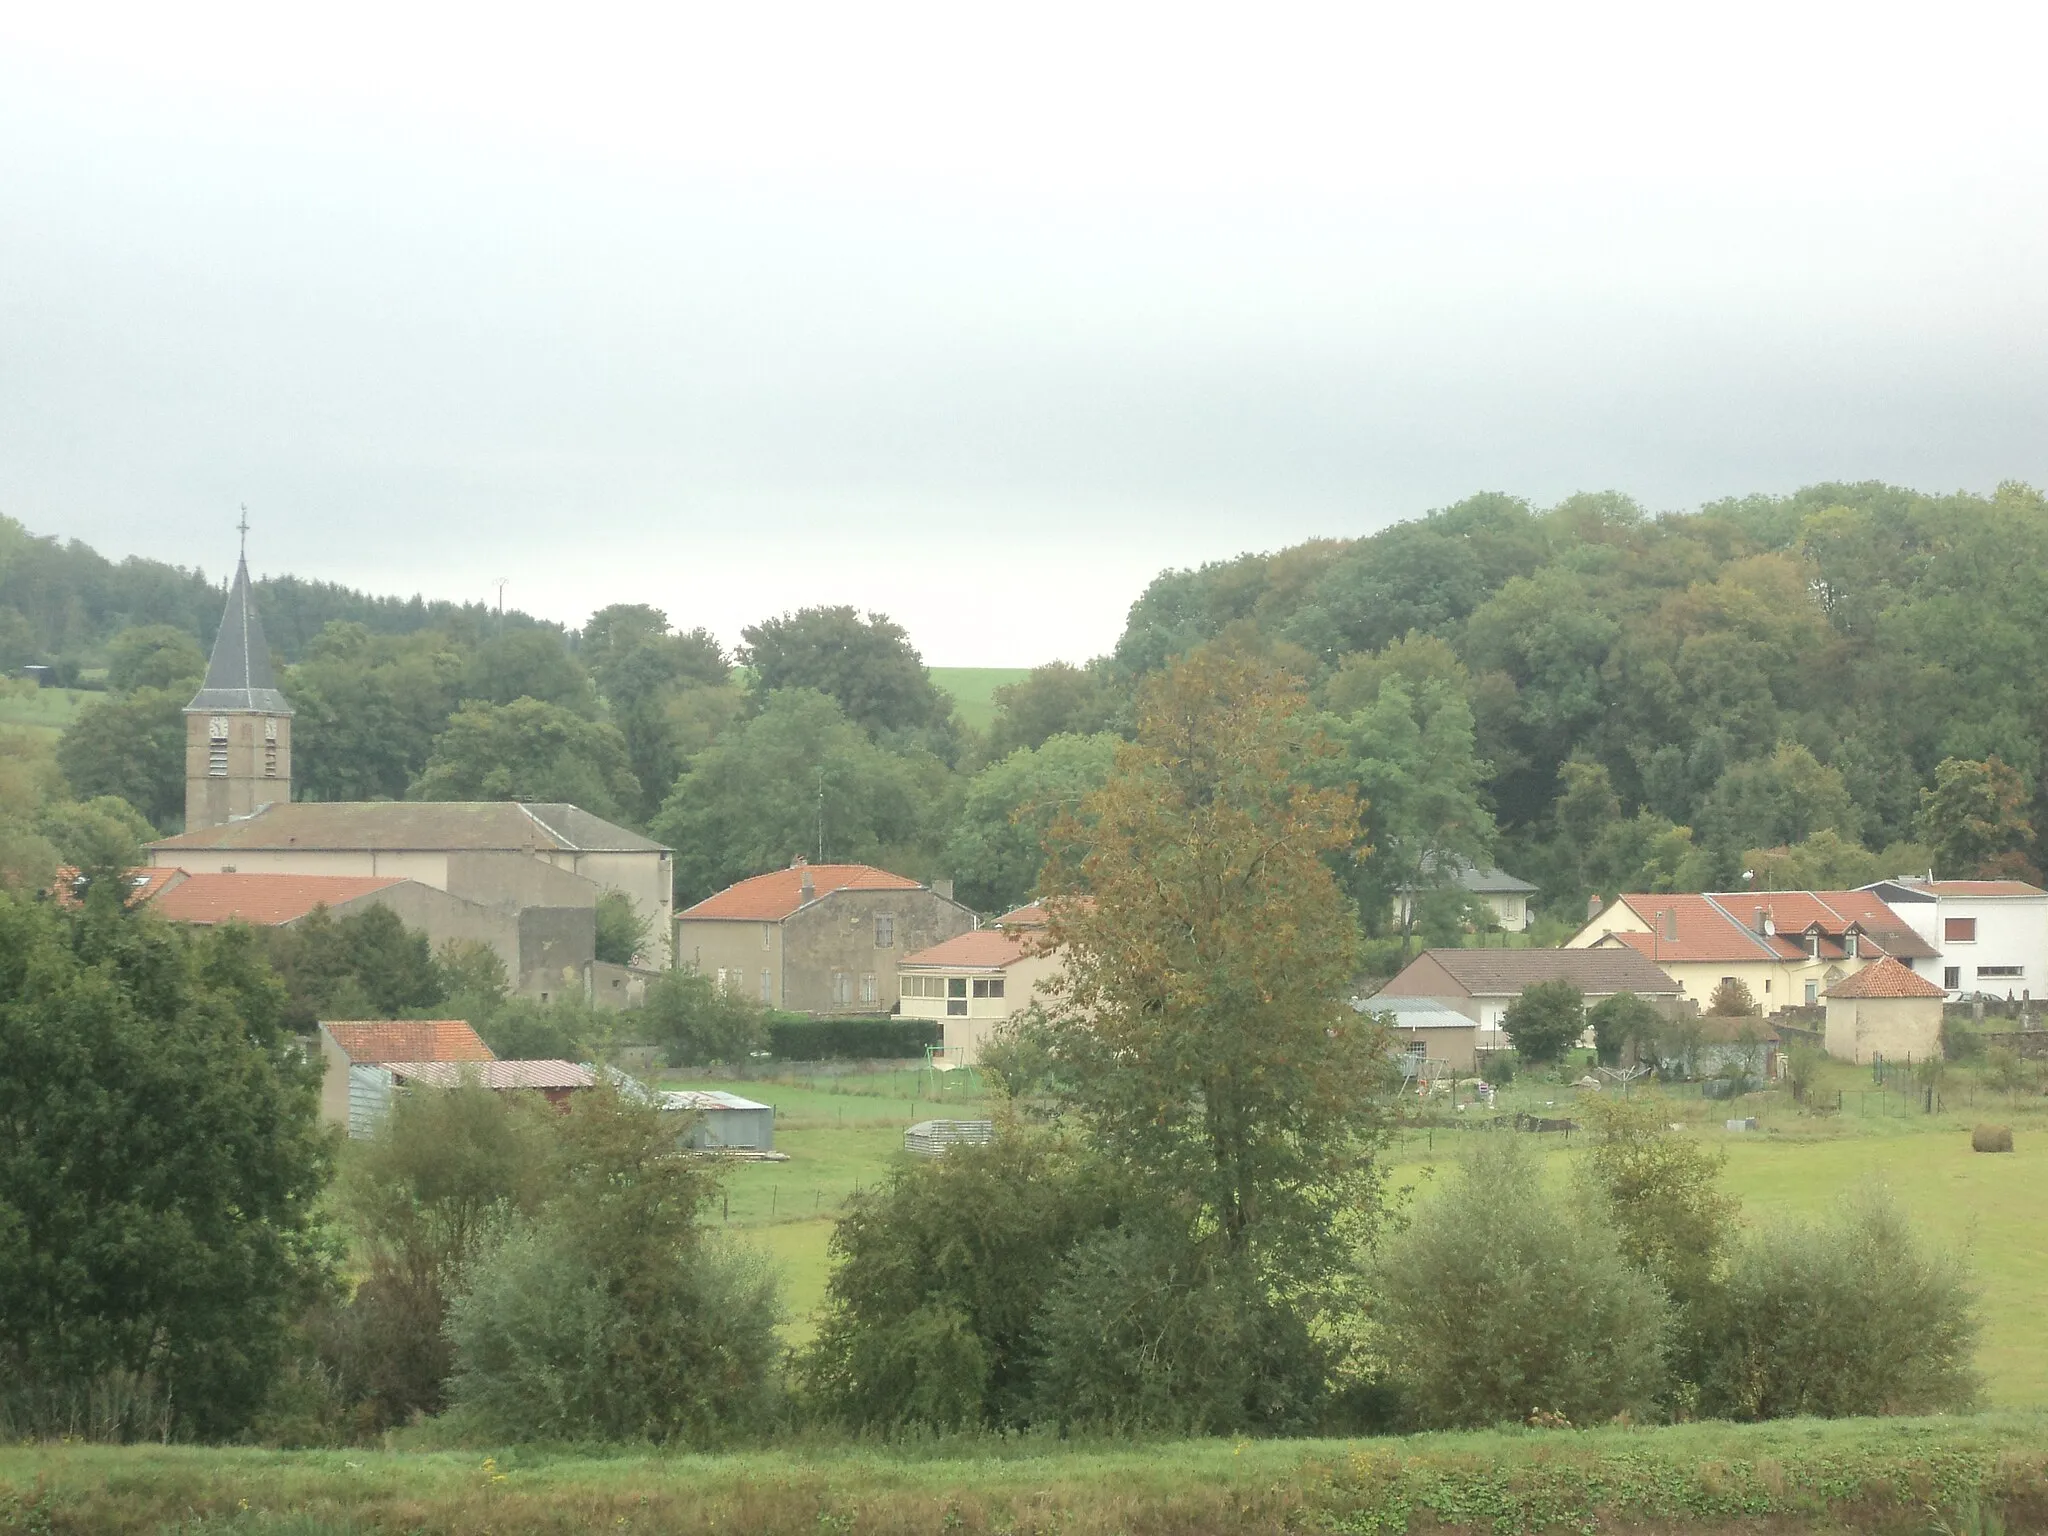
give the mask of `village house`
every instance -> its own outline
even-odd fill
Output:
[[[1033,905],[1005,915],[989,928],[970,931],[905,956],[898,967],[902,1017],[933,1020],[941,1025],[944,1056],[948,1064],[975,1066],[989,1037],[1011,1018],[1033,1005],[1042,984],[1058,972],[1058,955],[1046,942],[1044,909]]]
[[[810,864],[800,856],[787,868],[738,882],[679,913],[674,930],[678,962],[768,1006],[819,1015],[891,1013],[899,1002],[898,969],[903,956],[976,928],[976,915],[939,890],[870,865]]]
[[[2048,891],[2018,880],[1944,880],[1899,877],[1862,888],[1882,901],[1939,953],[1939,985],[1951,999],[1979,995],[2019,1000],[2048,995]]]
[[[474,1064],[495,1062],[495,1054],[467,1022],[459,1020],[403,1021],[321,1021],[318,1038],[323,1065],[320,1117],[324,1123],[345,1128],[351,1138],[371,1134],[389,1101],[390,1075],[368,1070],[396,1063]]]
[[[1532,919],[1529,901],[1539,888],[1494,866],[1479,868],[1468,861],[1457,860],[1449,868],[1449,883],[1478,900],[1489,914],[1493,926],[1508,932],[1525,932]],[[1392,917],[1396,927],[1405,930],[1410,926],[1414,904],[1424,892],[1422,887],[1403,885],[1397,892],[1392,905]]]
[[[1627,894],[1593,915],[1566,948],[1630,949],[1651,961],[1678,982],[1682,996],[1705,1011],[1716,988],[1729,979],[1742,982],[1764,1015],[1790,1007],[1816,1007],[1830,986],[1887,955],[1908,966],[1936,959],[1936,951],[1880,898],[1867,891]]]
[[[1945,993],[1941,986],[1887,957],[1832,985],[1826,995],[1825,1049],[1831,1057],[1863,1065],[1878,1057],[1896,1061],[1923,1061],[1940,1056]]]
[[[1351,1007],[1362,1014],[1381,1016],[1390,1028],[1396,1049],[1404,1056],[1404,1075],[1412,1075],[1415,1069],[1412,1063],[1439,1062],[1458,1075],[1470,1075],[1477,1069],[1479,1024],[1472,1016],[1434,998],[1381,995],[1352,1001]]]
[[[1623,992],[1632,992],[1667,1013],[1679,1003],[1679,988],[1673,977],[1631,949],[1555,949],[1434,948],[1423,950],[1364,1004],[1370,1010],[1407,998],[1431,998],[1470,1018],[1477,1027],[1476,1050],[1498,1049],[1509,1044],[1499,1026],[1507,1009],[1529,985],[1564,979],[1579,988],[1589,1006]]]

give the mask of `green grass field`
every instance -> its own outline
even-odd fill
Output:
[[[20,729],[34,736],[53,741],[89,701],[101,695],[75,690],[50,688],[21,691],[0,692],[0,728]]]
[[[1727,1188],[1741,1199],[1746,1221],[1814,1215],[1867,1180],[1882,1181],[1934,1243],[1964,1251],[1981,1284],[1985,1332],[1980,1361],[1991,1406],[2048,1409],[2048,1333],[2036,1321],[2040,1298],[2048,1293],[2048,1229],[2037,1192],[2048,1185],[2048,1098],[2007,1099],[1961,1071],[1951,1074],[1940,1115],[1874,1088],[1867,1071],[1832,1066],[1814,1097],[1843,1103],[1839,1114],[1803,1114],[1781,1087],[1752,1094],[1733,1104],[1703,1100],[1694,1086],[1657,1094],[1661,1114],[1728,1153]],[[808,1340],[825,1290],[832,1224],[853,1193],[881,1182],[900,1148],[902,1130],[918,1119],[982,1114],[985,1102],[968,1074],[903,1073],[743,1083],[676,1074],[674,1086],[725,1087],[778,1107],[777,1147],[791,1156],[787,1163],[735,1165],[714,1218],[736,1235],[765,1247],[784,1268],[789,1342]],[[1466,1140],[1465,1132],[1403,1132],[1389,1151],[1389,1181],[1424,1209]],[[1503,1096],[1502,1107],[1556,1116],[1568,1115],[1575,1090],[1523,1078]],[[2016,1153],[1984,1156],[1970,1151],[1969,1127],[1981,1119],[2015,1126]],[[1575,1149],[1565,1136],[1526,1137],[1564,1181]],[[1755,1116],[1761,1126],[1756,1133],[1728,1133],[1725,1120]]]
[[[583,1455],[559,1449],[278,1451],[66,1444],[0,1448],[0,1529],[63,1535],[365,1536],[369,1533],[741,1532],[746,1533],[1000,1532],[1071,1536],[1141,1533],[1470,1531],[1510,1536],[1525,1532],[1968,1533],[2039,1530],[2048,1511],[2048,1417],[2004,1413],[1964,1419],[1813,1421],[1431,1435],[1372,1441],[1309,1440],[1088,1443],[1036,1436],[893,1443],[796,1441],[736,1454],[662,1455],[635,1448]]]
[[[962,719],[976,730],[987,732],[994,718],[993,693],[997,688],[1020,680],[1029,674],[1027,668],[930,668],[930,673],[937,685],[951,696]]]

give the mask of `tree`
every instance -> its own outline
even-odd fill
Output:
[[[124,912],[109,890],[71,911],[0,895],[0,1188],[0,1373],[40,1434],[75,1423],[94,1394],[125,1388],[122,1431],[223,1438],[247,1425],[273,1382],[291,1322],[324,1286],[330,1256],[315,1214],[329,1155],[317,1118],[318,1067],[279,1026],[281,995],[241,928],[183,935],[144,913]]]
[[[361,623],[330,623],[314,638],[303,660],[289,669],[280,684],[292,706],[294,792],[305,798],[329,801],[402,798],[428,762],[435,740],[445,729],[461,692],[465,659],[446,635],[431,630],[406,636],[374,636]]]
[[[1119,740],[1105,734],[1093,736],[1054,735],[1035,748],[1020,748],[982,770],[968,783],[965,799],[945,850],[945,863],[955,876],[957,898],[981,911],[1000,911],[1021,903],[1034,892],[1047,857],[1046,838],[1056,820],[1103,784],[1110,772]]]
[[[1054,842],[1082,851],[1049,867],[1046,881],[1066,962],[1048,1007],[1074,1110],[1112,1161],[1229,1251],[1285,1244],[1299,1280],[1331,1272],[1337,1215],[1369,1203],[1380,1108],[1360,1087],[1380,1080],[1385,1067],[1383,1030],[1343,1005],[1356,962],[1355,919],[1324,857],[1353,845],[1359,809],[1350,792],[1303,782],[1333,751],[1312,726],[1299,682],[1242,656],[1207,649],[1148,680],[1140,695],[1137,740],[1119,750],[1110,780],[1054,829]]]
[[[1804,745],[1782,741],[1767,760],[1738,763],[1723,774],[1701,809],[1699,827],[1707,842],[1732,849],[1799,843],[1827,829],[1846,839],[1855,839],[1860,827],[1860,815],[1838,770],[1820,763]]]
[[[115,795],[139,811],[157,829],[182,826],[185,791],[185,706],[191,695],[187,690],[142,689],[87,705],[66,730],[58,745],[58,762],[73,793],[82,800]]]
[[[409,798],[420,800],[513,800],[571,803],[602,817],[622,820],[638,797],[640,788],[631,770],[623,740],[612,725],[586,720],[564,708],[529,697],[507,704],[470,704],[457,711],[435,743],[427,766],[409,790]]]
[[[1582,1427],[1649,1413],[1666,1388],[1671,1312],[1655,1281],[1629,1263],[1606,1223],[1560,1204],[1544,1187],[1537,1165],[1508,1138],[1481,1138],[1446,1191],[1387,1248],[1374,1277],[1394,1368],[1416,1422],[1425,1428],[1482,1428],[1552,1413]]]
[[[586,717],[594,713],[594,698],[589,678],[555,631],[520,627],[485,640],[470,654],[463,675],[462,700],[506,706],[521,700],[537,700]]]
[[[1023,680],[996,688],[993,697],[996,712],[989,739],[991,752],[999,758],[1021,749],[1035,750],[1057,735],[1085,736],[1110,731],[1118,712],[1116,691],[1099,668],[1080,668],[1064,662],[1054,662],[1033,669]]]
[[[735,713],[742,700],[727,687],[729,668],[723,651],[713,636],[701,628],[684,634],[671,633],[663,611],[640,605],[613,605],[593,615],[583,632],[580,650],[625,741],[631,766],[643,790],[635,813],[644,819],[655,814],[691,754],[710,740],[690,728],[689,715],[699,706],[676,707],[685,694],[710,695],[730,702]]]
[[[289,927],[264,934],[266,953],[284,987],[283,1017],[290,1027],[309,1034],[319,1019],[379,1017],[392,1018],[439,1005],[447,995],[447,973],[437,960],[423,931],[407,929],[391,909],[375,905],[337,920],[323,904]]]
[[[1587,1023],[1582,991],[1568,980],[1558,979],[1527,985],[1505,1011],[1501,1026],[1517,1053],[1526,1063],[1556,1062],[1581,1038]]]
[[[1760,1010],[1751,991],[1739,977],[1730,976],[1722,979],[1713,990],[1709,997],[1708,1014],[1719,1017],[1749,1017],[1759,1015]]]
[[[948,772],[929,754],[898,755],[880,748],[828,698],[810,690],[794,690],[769,696],[758,715],[717,739],[690,763],[653,825],[654,835],[675,848],[677,901],[691,903],[740,878],[787,866],[796,853],[822,854],[826,860],[924,866],[931,860],[925,837],[947,810]]]
[[[1625,1053],[1633,1051],[1637,1056],[1654,1055],[1654,1043],[1663,1020],[1654,1006],[1633,992],[1622,991],[1603,999],[1587,1011],[1587,1023],[1594,1029],[1598,1059],[1605,1065],[1617,1065]]]
[[[596,903],[596,925],[595,958],[601,962],[629,967],[639,963],[652,934],[652,916],[639,912],[630,895],[622,891],[610,890],[601,894]]]
[[[693,970],[666,970],[648,988],[640,1023],[648,1039],[663,1049],[669,1066],[741,1063],[767,1043],[766,1010],[731,989],[718,986],[713,979]]]
[[[129,693],[140,689],[195,690],[207,667],[207,657],[191,634],[170,625],[148,625],[130,628],[115,636],[108,646],[108,688],[116,693]]]
[[[903,628],[881,613],[859,614],[852,606],[807,608],[745,628],[739,660],[751,671],[751,689],[762,703],[781,690],[812,689],[833,699],[850,719],[871,734],[944,728],[952,713],[951,701],[936,687]]]
[[[1588,1096],[1579,1112],[1590,1133],[1582,1156],[1581,1175],[1615,1231],[1623,1257],[1659,1285],[1681,1308],[1697,1308],[1709,1298],[1717,1263],[1736,1235],[1740,1204],[1718,1188],[1726,1154],[1701,1148],[1697,1141],[1671,1131],[1656,1107],[1602,1096]]]
[[[1922,791],[1920,815],[1916,823],[1917,834],[1934,851],[1936,872],[1946,878],[2015,873],[2034,879],[2024,853],[2035,835],[2032,823],[2023,812],[2029,798],[2021,774],[1994,755],[1980,762],[1945,758],[1936,768],[1934,788]]]

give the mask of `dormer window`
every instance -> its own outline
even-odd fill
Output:
[[[1848,958],[1860,958],[1860,934],[1853,929],[1846,933],[1844,939],[1845,953]]]

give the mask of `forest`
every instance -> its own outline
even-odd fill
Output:
[[[1344,873],[1368,936],[1387,944],[1393,892],[1417,887],[1416,937],[1453,937],[1474,918],[1447,875],[1460,861],[1495,862],[1541,887],[1535,902],[1553,936],[1583,916],[1591,892],[1840,886],[1905,872],[2038,876],[2048,707],[2048,499],[2023,484],[1945,496],[1858,482],[1653,514],[1621,493],[1578,494],[1548,508],[1489,492],[1356,539],[1328,539],[1158,576],[1135,602],[1115,649],[1080,666],[1049,662],[1000,692],[986,733],[963,722],[897,622],[845,606],[784,613],[748,627],[736,652],[655,606],[616,604],[573,631],[479,606],[375,597],[288,577],[258,583],[257,596],[294,710],[295,793],[308,798],[568,799],[674,844],[682,903],[803,853],[955,878],[962,900],[992,912],[1031,894],[1058,814],[1105,781],[1144,679],[1203,646],[1252,655],[1302,680],[1336,751],[1313,771],[1354,789],[1367,808]],[[176,828],[182,801],[179,712],[204,664],[221,597],[202,572],[100,556],[0,521],[0,660],[94,691],[45,764],[17,743],[3,847],[25,872],[80,819],[63,808],[117,797],[159,833]]]

